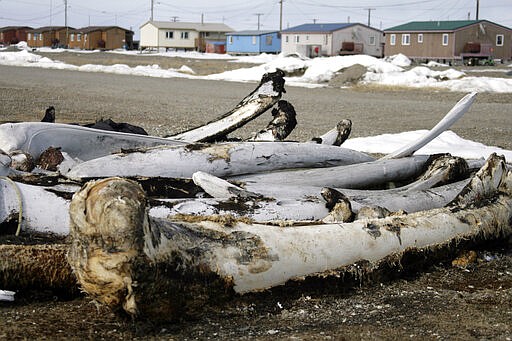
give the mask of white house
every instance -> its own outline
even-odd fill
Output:
[[[183,50],[194,50],[204,52],[206,45],[206,41],[218,41],[225,42],[226,38],[225,34],[234,30],[227,25],[220,23],[202,23],[182,22],[148,21],[140,27],[140,48],[171,48]]]
[[[317,23],[313,24],[305,24],[283,30],[281,39],[282,43],[282,53],[287,54],[297,53],[308,57],[323,56],[329,56],[355,54],[365,54],[379,57],[383,56],[384,35],[382,31],[359,23]]]

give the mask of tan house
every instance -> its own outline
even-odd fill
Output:
[[[227,25],[220,23],[203,23],[181,22],[149,21],[140,27],[140,48],[160,48],[184,50],[193,50],[203,52],[206,50],[206,42],[226,42],[226,33],[234,31]]]
[[[32,27],[24,26],[9,26],[0,28],[0,43],[7,45],[16,44],[22,41],[27,41],[27,31],[32,29]]]
[[[133,48],[133,32],[117,26],[91,26],[69,31],[68,44],[69,48],[74,48],[90,50],[99,49],[103,49],[110,50],[122,48],[129,49]]]
[[[344,55],[365,54],[377,57],[383,57],[383,48],[384,36],[382,31],[373,28],[359,23],[316,23],[312,24],[305,24],[283,30],[281,33],[281,52],[286,55],[297,53],[308,57],[327,56]]]
[[[41,47],[49,47],[66,46],[66,38],[69,34],[70,30],[71,31],[75,29],[71,27],[59,26],[48,26],[27,31],[27,45],[34,48]]]
[[[486,20],[465,20],[461,21],[433,21],[411,22],[384,30],[385,34],[385,56],[391,56],[401,53],[414,60],[464,61],[481,58],[508,60],[512,59],[512,29],[503,26]]]

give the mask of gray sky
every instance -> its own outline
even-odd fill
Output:
[[[305,23],[350,22],[368,23],[368,16],[370,12],[370,25],[379,29],[384,29],[411,21],[434,20],[458,20],[475,19],[477,0],[347,0],[343,1],[327,0],[283,0],[283,29]],[[189,0],[185,1],[163,0],[154,0],[154,20],[200,22],[202,15],[205,22],[223,22],[235,30],[258,29],[258,18],[261,30],[279,29],[280,7],[280,0],[256,0],[252,1],[228,0]],[[149,19],[151,14],[151,0],[67,0],[68,8],[68,25],[77,28],[92,25],[96,26],[117,25],[134,31],[137,39],[139,32],[139,27]],[[54,25],[61,26],[65,24],[65,0],[0,0],[0,27],[25,25],[35,27]],[[512,27],[512,0],[480,0],[479,18],[489,20],[508,27]]]

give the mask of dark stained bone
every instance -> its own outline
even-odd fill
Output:
[[[480,238],[495,238],[512,233],[510,222],[512,218],[512,173],[508,172],[499,179],[481,177],[481,181],[490,181],[495,185],[494,190],[486,191],[487,197],[482,195],[477,205],[471,204],[379,219],[359,220],[352,223],[281,227],[253,224],[235,220],[216,221],[204,221],[196,223],[151,219],[146,215],[146,199],[140,187],[135,183],[117,178],[91,182],[75,195],[70,209],[72,246],[68,258],[82,288],[92,297],[116,310],[122,310],[133,316],[154,319],[175,318],[184,312],[187,303],[197,306],[205,296],[214,295],[218,298],[233,292],[242,293],[261,290],[283,284],[288,280],[343,272],[343,268],[364,260],[375,266],[392,256],[397,261],[406,250],[436,248],[452,240]],[[481,184],[467,191],[493,187]]]
[[[311,141],[316,143],[325,144],[339,146],[348,138],[351,132],[352,126],[352,121],[348,119],[344,119],[344,120],[339,121],[335,128],[322,135],[318,137],[314,137]]]
[[[286,92],[284,88],[284,72],[278,69],[276,72],[264,74],[258,87],[250,94],[246,97],[233,109],[218,119],[196,128],[174,135],[168,137],[168,138],[181,141],[210,142],[221,141],[226,139],[227,135],[263,113],[274,105],[281,97],[282,93]]]
[[[260,131],[248,141],[283,141],[293,130],[297,124],[296,117],[296,113],[294,107],[288,102],[280,99],[277,104],[277,108],[272,109],[273,120],[269,123],[265,129]]]

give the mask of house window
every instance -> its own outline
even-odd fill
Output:
[[[374,36],[370,36],[369,39],[369,45],[375,45],[376,43],[376,37]]]
[[[418,34],[417,42],[419,43],[423,43],[423,34]]]
[[[390,45],[395,45],[396,43],[396,36],[395,34],[391,34],[390,37]]]
[[[272,45],[273,37],[271,35],[267,35],[266,38],[266,45]]]
[[[300,39],[299,37],[301,37],[299,35],[295,35],[295,43],[299,43]]]
[[[496,36],[496,46],[503,46],[504,42],[504,36],[503,34],[499,34],[497,35]]]
[[[183,31],[185,32],[181,32],[181,39],[189,39],[189,32],[187,31]]]
[[[410,45],[410,34],[402,34],[402,45]]]
[[[77,34],[77,41],[80,42],[81,40],[81,34]]]
[[[306,41],[310,40],[309,39],[309,35],[306,35]]]
[[[326,34],[325,36],[324,34],[324,45],[327,45],[328,43],[328,37],[330,37]]]
[[[252,44],[255,45],[256,45],[257,40],[256,36],[252,36]]]
[[[43,40],[43,36],[42,32],[39,36],[39,40],[42,41]]]
[[[228,42],[229,44],[233,44],[233,36],[228,36]]]
[[[166,31],[165,34],[165,38],[169,40],[174,38],[173,35],[174,37],[173,33],[175,32],[171,31]]]
[[[70,41],[73,42],[74,42],[75,37],[73,33],[71,34],[70,35]]]
[[[27,39],[30,40],[31,40],[31,37],[32,39],[31,33],[28,33],[27,35]]]
[[[443,34],[442,37],[442,44],[443,46],[447,46],[448,44],[449,39],[448,38],[448,34]]]
[[[289,37],[287,34],[285,37],[285,42],[288,43],[289,41]]]

